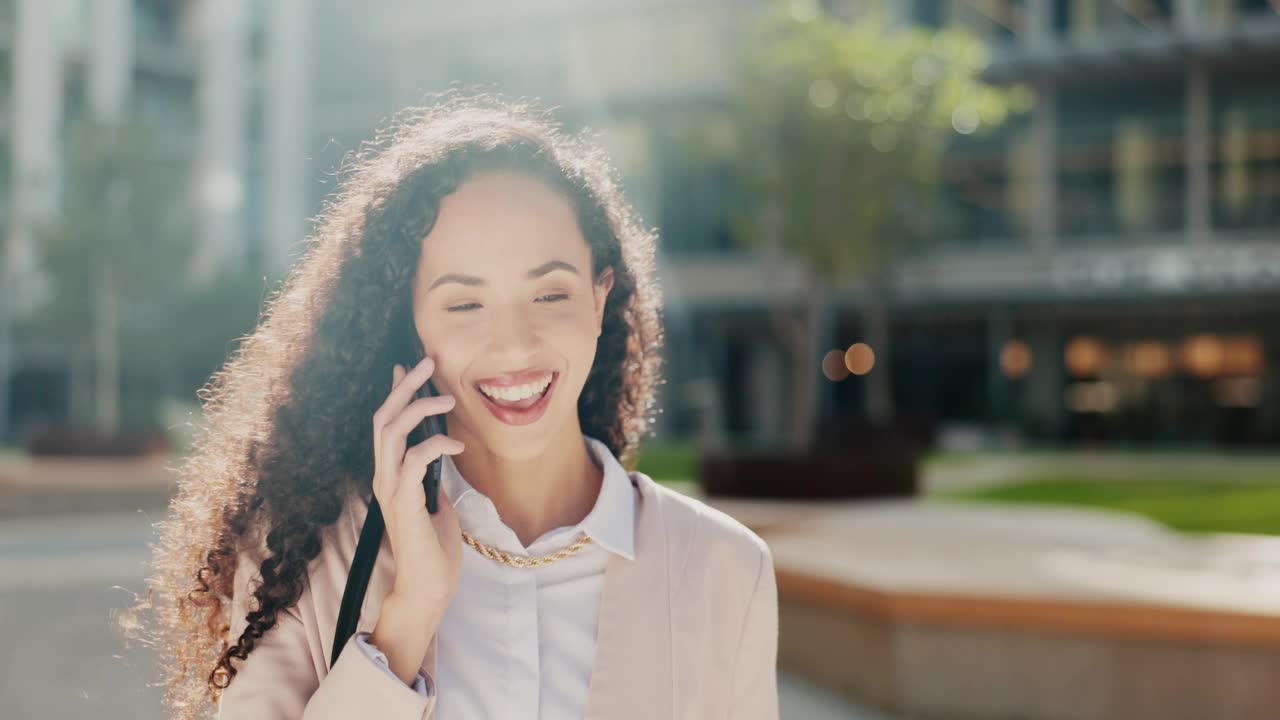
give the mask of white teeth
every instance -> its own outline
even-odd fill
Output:
[[[548,375],[545,380],[541,382],[509,387],[498,387],[479,384],[480,391],[492,398],[512,402],[523,400],[542,393],[549,385],[552,379],[552,375]]]

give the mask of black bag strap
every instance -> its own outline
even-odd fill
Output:
[[[354,634],[360,617],[360,612],[381,543],[385,527],[382,512],[376,498],[371,498],[366,519],[361,532],[344,591],[337,621],[331,657],[330,668],[334,665],[345,646]]]
[[[360,613],[385,530],[385,521],[376,497],[371,497],[367,516],[361,531],[344,590],[337,620],[331,657],[330,668],[334,665],[345,646],[354,634],[359,621]],[[441,481],[442,459],[438,458],[430,464],[423,481],[425,486],[428,512],[434,515],[438,510],[438,491]],[[447,426],[443,418],[428,418],[432,433],[447,433]]]
[[[336,664],[338,657],[357,629],[360,613],[385,530],[385,521],[376,497],[370,497],[367,516],[361,531],[344,590],[337,620],[331,656],[330,667]],[[438,492],[441,478],[442,457],[431,462],[423,479],[427,508],[433,516],[438,510]],[[419,427],[411,431],[407,439],[410,446],[434,434],[447,434],[447,419],[442,415],[427,416]],[[415,328],[411,335],[416,353],[414,365],[425,356]],[[438,391],[433,381],[428,378],[424,393],[429,396],[439,396]],[[416,397],[423,397],[423,389],[419,389]]]

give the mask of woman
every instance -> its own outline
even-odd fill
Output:
[[[222,718],[776,718],[777,596],[771,557],[761,538],[724,514],[622,468],[649,425],[660,352],[659,295],[652,279],[654,243],[618,192],[602,154],[526,107],[475,97],[409,111],[357,160],[342,192],[327,208],[307,252],[272,299],[258,327],[202,393],[207,424],[164,525],[152,586],[168,683],[168,702],[178,716],[195,717],[216,701]],[[372,498],[381,506],[387,528],[354,635],[331,666],[336,618],[357,540]],[[439,512],[427,513],[422,477],[437,458],[442,464]],[[432,415],[446,416],[448,432],[411,445],[408,432]],[[418,396],[430,378],[441,396]]]

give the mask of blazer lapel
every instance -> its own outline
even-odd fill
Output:
[[[616,720],[627,718],[673,717],[674,709],[668,537],[662,510],[648,478],[630,474],[636,497],[636,536],[634,561],[612,553],[607,562],[601,599],[595,656],[590,676],[585,720]],[[382,601],[395,577],[388,539],[384,537],[358,626],[360,630],[371,631]],[[439,641],[433,637],[421,668],[434,679]]]
[[[585,716],[586,720],[616,720],[620,718],[672,717],[674,711],[669,566],[667,536],[660,504],[648,484],[653,481],[632,474],[631,478],[636,490],[636,540],[634,561],[613,553],[608,560],[601,600],[596,650],[590,681]]]

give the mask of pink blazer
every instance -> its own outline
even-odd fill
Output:
[[[660,718],[771,720],[778,718],[776,663],[778,632],[776,585],[771,553],[762,539],[730,516],[659,484],[640,472],[629,472],[637,496],[635,561],[611,554],[606,569],[595,658],[589,682],[586,720],[652,720]],[[326,533],[320,554],[310,567],[309,582],[296,606],[283,613],[244,661],[220,701],[220,719],[239,720],[302,718],[321,720],[430,718],[436,701],[422,698],[351,645],[331,668],[328,663],[342,591],[367,507],[353,502]],[[364,603],[358,631],[372,630],[395,573],[388,540],[384,539]],[[245,625],[247,584],[256,577],[262,549],[242,552],[232,607],[231,637],[238,637]],[[433,639],[422,669],[434,678],[436,643]]]

